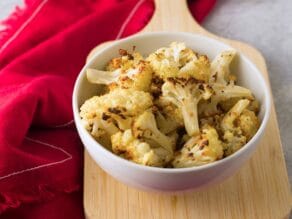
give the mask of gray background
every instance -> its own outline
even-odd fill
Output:
[[[290,181],[292,182],[292,126],[291,110],[292,98],[292,32],[292,1],[290,0],[234,0],[218,0],[216,7],[202,24],[205,28],[214,33],[221,36],[246,42],[254,46],[262,52],[266,60],[270,76],[273,94],[277,112],[281,135]],[[0,0],[0,19],[5,18],[16,4],[22,5],[22,0]]]
[[[214,10],[206,19],[202,25],[211,32],[221,36],[246,42],[257,48],[263,55],[266,61],[270,78],[272,89],[280,130],[283,147],[290,181],[290,185],[292,181],[292,119],[291,115],[292,111],[292,25],[292,0],[247,0],[243,1],[237,0],[219,0]]]

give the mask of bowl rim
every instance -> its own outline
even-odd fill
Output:
[[[76,125],[79,135],[84,134],[86,138],[90,141],[90,144],[96,145],[96,150],[100,150],[104,153],[110,157],[116,162],[121,162],[125,165],[132,168],[139,170],[173,174],[176,173],[193,172],[210,168],[228,163],[228,161],[236,159],[244,154],[245,151],[253,145],[261,138],[264,132],[268,122],[270,116],[271,110],[271,98],[270,89],[268,85],[268,82],[260,71],[252,61],[239,51],[231,46],[227,44],[212,38],[195,33],[184,32],[158,31],[157,32],[145,33],[141,33],[115,41],[101,49],[96,52],[83,67],[79,73],[75,82],[72,97],[72,102],[74,121]],[[143,38],[149,36],[167,36],[169,35],[186,36],[190,37],[194,36],[202,39],[210,41],[235,50],[248,65],[253,68],[257,75],[260,79],[264,92],[264,96],[265,100],[264,102],[265,112],[261,121],[260,126],[255,135],[244,145],[237,151],[229,156],[211,163],[203,164],[205,165],[198,166],[179,168],[169,168],[146,166],[130,161],[119,156],[108,150],[93,138],[83,126],[82,127],[81,120],[79,114],[79,110],[77,97],[78,91],[82,80],[86,75],[84,70],[94,62],[96,58],[106,51],[111,49],[122,43],[127,43],[134,39]],[[90,152],[87,145],[83,144],[86,149]]]

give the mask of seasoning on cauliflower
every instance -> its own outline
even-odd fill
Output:
[[[150,140],[154,142],[172,154],[175,147],[175,140],[177,139],[174,139],[162,133],[157,127],[155,117],[152,112],[148,110],[149,111],[146,111],[138,117],[136,119],[134,123],[132,128],[133,134],[135,137],[139,139]]]
[[[110,135],[114,134],[120,130],[118,128],[112,121],[108,120],[106,121],[101,119],[103,111],[101,97],[97,96],[95,96],[85,101],[85,103],[81,106],[80,111],[80,116],[84,125],[84,126],[91,134],[92,135],[97,138],[102,136],[106,134]]]
[[[223,156],[223,147],[222,143],[219,139],[218,135],[216,131],[213,127],[209,126],[202,127],[202,134],[198,136],[192,137],[187,141],[183,147],[175,156],[174,160],[172,161],[172,165],[176,168],[198,166],[209,163],[213,162],[222,158]]]
[[[136,163],[144,165],[161,167],[166,165],[170,161],[172,157],[171,153],[162,148],[152,148],[149,144],[138,139],[133,136],[131,129],[129,129],[122,132],[118,132],[111,136],[112,149],[114,153],[124,158],[132,161]]]
[[[224,132],[225,131],[230,130],[232,131],[235,127],[234,123],[237,118],[238,118],[245,108],[249,105],[250,101],[246,99],[241,99],[243,100],[239,100],[230,110],[223,118],[221,122],[221,126]]]
[[[172,42],[169,48],[160,48],[155,52],[149,55],[147,59],[152,67],[156,75],[164,79],[164,80],[170,77],[180,77],[187,78],[192,77],[198,80],[201,80],[207,82],[209,78],[210,72],[210,63],[208,57],[203,55],[199,56],[190,49],[186,47],[184,43]]]
[[[246,144],[247,140],[246,138],[242,133],[240,129],[236,129],[232,131],[229,130],[224,132],[224,137],[223,135],[224,143],[224,156],[226,157],[234,153],[239,150],[242,146]]]
[[[212,92],[206,84],[201,83],[197,83],[197,80],[192,79],[168,78],[162,87],[163,98],[176,105],[181,111],[183,118],[185,127],[187,132],[189,136],[194,136],[199,134],[199,127],[198,120],[197,105],[201,99],[209,99],[212,94]]]
[[[213,95],[211,97],[209,101],[202,102],[199,107],[199,113],[204,115],[205,116],[212,116],[212,115],[221,113],[219,109],[218,108],[218,104],[225,101],[229,100],[233,98],[246,98],[250,100],[254,100],[254,98],[250,90],[246,88],[232,84],[232,83],[225,85],[217,83],[214,83],[209,85],[213,91]]]
[[[235,152],[241,148],[255,133],[258,128],[259,124],[258,118],[255,116],[254,112],[247,109],[250,101],[246,99],[242,99],[237,102],[226,114],[223,118],[221,122],[221,127],[224,133],[223,137],[225,144],[225,157]]]
[[[199,114],[205,116],[211,116],[215,114],[219,114],[223,112],[218,108],[218,104],[223,103],[219,106],[221,106],[227,103],[232,99],[237,99],[246,98],[252,101],[254,98],[250,90],[246,88],[239,86],[235,85],[236,77],[230,73],[230,64],[234,58],[236,54],[236,50],[229,50],[221,53],[212,61],[211,66],[211,74],[209,84],[213,88],[214,93],[208,102],[203,100],[199,106]]]
[[[259,121],[257,117],[254,112],[247,109],[245,109],[236,121],[237,125],[239,126],[242,131],[243,135],[247,138],[247,142],[248,141],[254,136],[257,131],[259,127]]]
[[[152,78],[152,69],[149,63],[143,59],[143,57],[138,53],[128,54],[126,51],[122,57],[113,59],[107,66],[107,71],[105,71],[89,68],[86,70],[88,80],[92,83],[109,85],[108,86],[110,90],[114,89],[118,87],[123,88],[131,88],[136,90],[149,91]]]
[[[133,53],[120,49],[120,57],[111,59],[103,70],[99,70],[91,68],[86,69],[89,82],[98,84],[100,96],[95,96],[86,100],[80,109],[80,116],[85,128],[98,142],[119,156],[139,164],[158,167],[170,167],[179,168],[203,165],[226,157],[237,151],[255,135],[260,125],[257,115],[260,109],[259,103],[255,98],[250,90],[236,84],[237,77],[232,74],[230,66],[236,55],[236,50],[222,51],[211,63],[206,55],[198,54],[183,43],[173,42],[170,46],[161,48],[151,54],[145,59],[133,46]]]
[[[195,57],[184,65],[179,71],[179,76],[185,78],[192,77],[198,80],[205,81],[203,82],[208,82],[210,75],[210,62],[207,56],[203,55],[198,56],[200,57]]]
[[[85,127],[94,137],[98,137],[103,136],[106,132],[108,135],[112,135],[119,131],[119,129],[123,130],[131,128],[132,118],[140,114],[152,106],[152,98],[150,94],[145,92],[127,89],[116,89],[106,94],[101,96],[95,96],[86,101],[80,108],[80,115]]]

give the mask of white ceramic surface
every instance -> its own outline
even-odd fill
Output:
[[[85,100],[98,92],[98,86],[89,83],[86,78],[85,69],[88,67],[103,69],[106,63],[112,58],[117,56],[120,48],[131,50],[134,44],[137,50],[143,54],[146,55],[163,46],[167,46],[173,41],[185,42],[187,46],[200,53],[205,54],[212,59],[220,52],[231,47],[215,40],[195,34],[185,33],[156,32],[158,33],[141,34],[118,41],[98,52],[84,67],[81,71],[78,77],[74,88],[73,97],[73,109],[76,126],[82,141],[85,147],[94,160],[109,174],[121,181],[129,185],[150,190],[169,191],[180,191],[200,188],[204,186],[211,185],[222,181],[235,173],[252,154],[256,148],[258,142],[263,133],[267,123],[270,111],[270,94],[267,86],[261,74],[255,66],[246,57],[239,53],[232,65],[232,72],[236,73],[238,77],[238,84],[242,85],[251,89],[255,96],[260,101],[261,107],[259,115],[261,121],[261,125],[255,136],[242,148],[234,154],[222,160],[213,163],[198,167],[178,169],[167,169],[142,166],[123,159],[110,152],[94,140],[82,125],[79,115],[79,108]]]

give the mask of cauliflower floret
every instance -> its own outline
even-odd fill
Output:
[[[129,129],[123,132],[118,132],[111,137],[112,147],[112,151],[116,154],[128,160],[130,160],[136,163],[144,165],[161,167],[167,164],[173,156],[163,148],[159,148],[153,149],[149,144],[138,139],[133,136],[131,129]]]
[[[246,99],[242,99],[237,102],[223,118],[221,122],[221,126],[224,132],[225,131],[230,130],[232,131],[234,129],[235,125],[234,123],[236,119],[240,116],[243,111],[243,110],[247,108],[250,102],[250,101]]]
[[[145,61],[141,55],[136,53],[133,55],[127,53],[127,54],[119,58],[115,58],[109,63],[107,67],[107,71],[103,71],[95,69],[89,68],[86,70],[88,80],[92,83],[100,84],[104,84],[108,85],[109,89],[112,90],[118,87],[123,88],[129,88],[137,90],[145,91],[149,91],[152,78],[152,69],[149,62]]]
[[[244,109],[240,115],[234,121],[235,126],[234,126],[232,130],[226,130],[224,133],[223,137],[225,144],[225,148],[224,152],[225,156],[229,156],[230,155],[238,150],[244,145],[254,136],[258,129],[259,125],[259,121],[254,112],[247,109]]]
[[[147,61],[149,61],[152,68],[155,74],[160,77],[164,79],[168,78],[169,77],[176,77],[179,71],[179,63],[174,60],[174,57],[169,55],[168,48],[162,48],[153,53],[148,56]]]
[[[130,129],[133,118],[134,117],[140,114],[152,106],[152,98],[150,94],[145,92],[127,89],[116,89],[102,96],[95,96],[89,99],[81,106],[80,111],[80,116],[85,127],[94,137],[102,137],[105,133],[109,135],[114,134],[120,130]]]
[[[176,168],[198,166],[212,162],[222,158],[223,156],[223,147],[222,143],[219,139],[216,131],[213,127],[209,126],[202,127],[202,134],[199,136],[192,137],[187,141],[183,147],[175,156],[174,160],[172,161],[172,165]]]
[[[217,55],[215,59],[212,61],[211,66],[211,73],[210,82],[215,83],[226,85],[230,80],[235,78],[235,76],[231,76],[230,78],[230,65],[236,54],[236,51],[234,50],[227,50],[229,51],[224,51]]]
[[[163,98],[176,105],[180,109],[184,120],[184,124],[188,135],[193,136],[199,134],[199,127],[198,120],[197,105],[201,99],[209,99],[212,93],[206,84],[199,83],[195,80],[190,79],[168,78],[162,87]]]
[[[214,92],[213,99],[218,99],[218,102],[232,98],[240,97],[241,98],[246,98],[251,100],[255,99],[254,98],[250,90],[246,88],[239,86],[230,84],[228,85],[224,85],[216,83],[215,83],[211,85],[211,86]]]
[[[107,94],[102,96],[102,98],[104,101],[105,106],[109,108],[114,108],[118,107],[125,108],[125,112],[123,114],[126,116],[135,116],[139,114],[140,114],[153,105],[152,101],[152,97],[149,93],[141,91],[134,90],[128,89],[117,89],[112,91]]]
[[[85,101],[85,103],[81,106],[80,111],[80,116],[82,120],[84,126],[93,136],[97,138],[106,134],[107,132],[110,136],[120,130],[115,125],[109,121],[105,121],[101,119],[101,118],[103,111],[101,98],[99,96],[95,96]]]
[[[225,131],[223,136],[224,142],[224,156],[226,157],[232,154],[238,150],[244,145],[246,144],[247,140],[245,136],[243,135],[242,134],[241,130],[237,128],[236,128],[232,131],[228,131],[230,130]]]
[[[194,58],[185,64],[179,71],[179,76],[185,78],[192,77],[198,80],[205,81],[203,82],[208,82],[210,75],[210,63],[208,57],[204,55],[200,55],[197,59],[196,55],[195,58]]]
[[[212,116],[212,115],[221,113],[220,109],[217,107],[219,103],[223,101],[227,101],[231,99],[248,98],[246,99],[252,100],[254,99],[253,95],[249,89],[239,86],[232,84],[225,85],[217,83],[213,83],[215,84],[210,84],[210,88],[212,89],[213,93],[209,101],[202,101],[199,105],[199,114],[201,115],[208,116]]]
[[[155,117],[152,112],[148,110],[144,112],[144,113],[137,117],[132,127],[133,134],[136,138],[145,140],[149,139],[149,140],[154,142],[172,154],[175,147],[175,139],[167,136],[160,131],[157,127]]]
[[[259,127],[259,121],[257,117],[254,112],[247,109],[245,109],[241,114],[237,120],[235,122],[242,131],[243,135],[247,138],[247,142],[248,141],[254,136],[257,131]]]
[[[246,88],[239,86],[235,85],[236,76],[230,74],[229,66],[236,54],[234,50],[226,51],[221,53],[212,61],[211,68],[211,75],[209,83],[213,91],[214,91],[212,96],[209,101],[202,101],[199,106],[199,114],[205,116],[210,116],[221,113],[220,109],[218,109],[217,105],[222,102],[221,107],[223,104],[223,110],[230,107],[230,104],[234,105],[230,99],[233,99],[237,100],[242,98],[246,98],[250,100],[255,100],[250,90]]]
[[[107,71],[113,71],[119,69],[126,70],[133,67],[133,66],[138,64],[140,62],[138,61],[144,60],[143,56],[140,53],[136,52],[128,53],[128,51],[121,49],[120,48],[119,53],[122,56],[115,58],[111,59],[107,65],[106,68]]]
[[[199,56],[190,49],[186,47],[184,43],[173,42],[168,48],[162,48],[158,49],[155,53],[150,54],[147,59],[150,63],[156,75],[164,79],[171,77],[182,77],[187,78],[192,77],[198,80],[202,80],[206,82],[209,80],[210,72],[210,63],[207,56]]]
[[[240,149],[256,132],[259,126],[259,122],[254,112],[247,109],[248,105],[249,105],[250,101],[245,99],[242,99],[237,102],[226,114],[223,118],[221,122],[221,128],[224,133],[223,137],[225,144],[225,156],[229,155]]]

